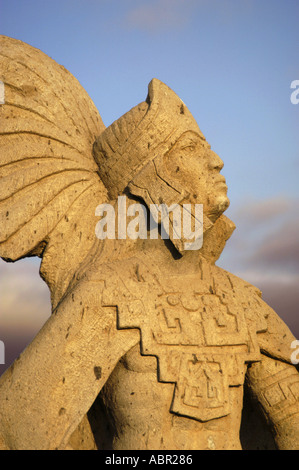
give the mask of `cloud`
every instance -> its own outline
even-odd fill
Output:
[[[247,204],[243,203],[234,211],[229,215],[235,223],[237,228],[232,238],[228,245],[225,256],[228,260],[228,255],[234,260],[238,268],[247,269],[252,266],[268,269],[269,268],[299,272],[299,236],[298,238],[299,222],[296,213],[299,201],[296,199],[289,199],[283,196],[257,201],[251,201]]]
[[[296,211],[298,200],[290,199],[283,197],[274,198],[251,202],[247,204],[240,204],[239,208],[230,215],[237,225],[237,229],[228,243],[222,258],[218,261],[218,265],[242,278],[262,290],[264,300],[273,308],[289,327],[295,336],[299,338],[299,318],[298,314],[299,296],[299,223]]]
[[[250,225],[252,227],[262,224],[268,223],[269,221],[281,216],[285,216],[292,207],[294,202],[283,196],[282,196],[269,199],[256,201],[252,201],[243,205],[235,211],[236,217],[240,220],[242,224]]]
[[[18,261],[17,263],[6,263],[0,259],[0,339],[4,342],[5,346],[6,364],[0,366],[0,376],[5,370],[33,339],[49,317],[51,310],[49,289],[39,276],[39,261],[31,259]]]
[[[199,29],[201,24],[217,20],[217,23],[223,23],[230,27],[240,18],[240,9],[243,15],[251,15],[253,10],[254,4],[253,0],[243,0],[241,6],[230,0],[136,0],[132,0],[136,5],[127,12],[122,25],[128,29],[145,31],[149,33],[154,33],[171,29],[182,30],[187,27],[194,18],[196,18]]]
[[[128,29],[135,29],[144,30],[148,32],[156,32],[159,30],[163,30],[171,28],[177,28],[181,29],[185,27],[191,18],[194,7],[203,2],[203,0],[199,1],[191,0],[155,0],[155,1],[144,3],[140,5],[128,12],[125,18],[125,24]]]
[[[49,289],[39,276],[39,263],[31,260],[23,260],[16,263],[6,263],[0,260],[0,338],[5,334],[19,335],[27,336],[33,334],[40,329],[50,315],[50,296]]]
[[[264,267],[268,267],[276,269],[290,269],[295,272],[299,273],[299,239],[298,235],[299,231],[299,220],[295,220],[288,223],[262,241],[260,245],[257,248],[251,259],[251,264],[255,264]]]
[[[278,197],[249,204],[236,212],[239,228],[237,235],[237,240],[241,249],[246,245],[247,251],[243,252],[241,258],[243,263],[247,266],[255,266],[266,271],[270,269],[287,272],[291,272],[299,274],[299,221],[296,215],[296,210],[298,206],[298,200],[293,200],[282,197]]]

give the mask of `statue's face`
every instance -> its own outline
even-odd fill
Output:
[[[229,200],[227,196],[227,187],[224,176],[219,173],[223,167],[223,163],[217,154],[213,152],[207,142],[195,132],[191,131],[186,131],[180,138],[172,148],[165,156],[165,163],[168,172],[173,179],[177,179],[189,194],[189,202],[196,204],[203,204],[204,213],[214,222],[229,206]]]

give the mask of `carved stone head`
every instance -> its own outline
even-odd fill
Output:
[[[131,194],[141,197],[149,207],[153,204],[179,204],[183,202],[203,204],[205,214],[213,223],[227,208],[229,203],[225,178],[219,174],[223,166],[223,162],[210,148],[192,115],[180,98],[167,86],[156,78],[149,83],[147,99],[124,115],[105,130],[96,141],[94,147],[94,157],[99,167],[100,176],[109,192],[110,197],[114,198],[128,188]]]

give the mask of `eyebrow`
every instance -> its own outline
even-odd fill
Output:
[[[193,137],[191,136],[184,136],[181,142],[177,142],[182,146],[187,146],[193,144],[195,145],[199,143],[209,145],[206,140],[206,139],[201,137],[200,135],[197,135]]]

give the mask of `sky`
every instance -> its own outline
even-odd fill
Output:
[[[297,308],[299,304],[299,220],[298,211],[299,193],[298,184],[299,162],[299,104],[291,103],[291,83],[299,78],[299,0],[51,0],[0,0],[0,34],[19,39],[41,50],[70,71],[87,91],[98,109],[106,126],[146,98],[148,84],[153,77],[160,79],[173,89],[190,109],[209,143],[224,162],[223,173],[227,180],[231,204],[226,214],[238,226],[217,264],[260,288],[266,300],[286,322],[296,337],[299,338],[299,320]],[[0,366],[0,375],[32,339],[50,315],[50,303],[48,288],[39,277],[39,259],[30,259],[7,265],[0,259],[0,340],[5,342],[7,364]]]

